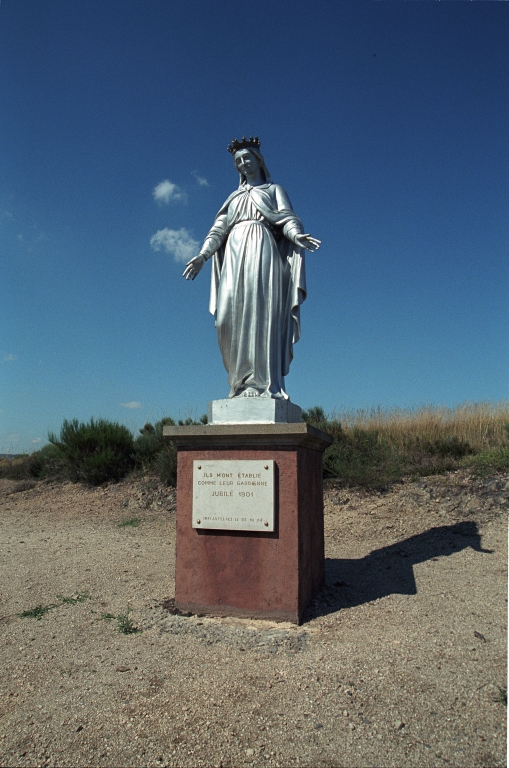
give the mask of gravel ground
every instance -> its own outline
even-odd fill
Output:
[[[502,766],[506,764],[506,712],[499,689],[506,689],[507,529],[509,474],[478,481],[464,471],[397,486],[383,495],[340,489],[331,481],[325,488],[326,584],[300,627],[259,621],[180,616],[171,613],[174,582],[175,494],[153,481],[130,481],[102,488],[0,481],[1,600],[0,761],[2,765],[115,766]],[[40,606],[40,618],[19,614]]]

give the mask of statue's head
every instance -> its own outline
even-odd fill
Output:
[[[246,171],[251,173],[260,170],[265,182],[271,182],[270,174],[265,164],[265,162],[259,148],[260,144],[258,137],[251,137],[247,140],[244,136],[241,140],[233,139],[231,145],[228,146],[228,150],[233,156],[235,166],[239,173],[240,179],[240,185],[246,181]]]
[[[262,167],[263,160],[259,152],[251,149],[242,149],[235,152],[234,159],[235,166],[241,175],[246,176],[256,172]]]

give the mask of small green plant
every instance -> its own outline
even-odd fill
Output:
[[[75,605],[75,604],[84,602],[86,600],[91,598],[87,591],[79,593],[75,596],[69,596],[57,595],[57,597],[62,603]]]
[[[133,621],[129,617],[131,610],[128,605],[126,613],[117,616],[111,613],[102,613],[100,619],[106,621],[117,620],[117,627],[119,632],[126,635],[138,633],[142,631],[140,628],[136,627]]]
[[[134,634],[142,631],[141,629],[135,626],[133,622],[129,617],[130,610],[129,605],[125,614],[121,614],[116,617],[118,626],[118,631],[123,634],[129,635],[130,634]]]
[[[506,707],[507,705],[507,688],[503,688],[499,686],[498,687],[498,693],[495,697],[495,701],[498,702],[503,703]]]
[[[494,448],[490,450],[481,452],[476,455],[466,457],[461,464],[470,467],[479,475],[485,477],[494,472],[501,471],[507,471],[509,468],[509,449],[505,448]]]
[[[118,527],[138,527],[141,521],[140,518],[133,518],[127,519],[122,522],[118,524]]]
[[[53,604],[47,606],[39,605],[31,609],[28,609],[17,615],[21,618],[34,618],[39,621],[48,612],[57,606]]]

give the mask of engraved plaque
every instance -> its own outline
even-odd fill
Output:
[[[206,461],[194,460],[193,465],[193,515],[192,526],[196,528],[257,531],[274,532],[274,460],[220,460]]]

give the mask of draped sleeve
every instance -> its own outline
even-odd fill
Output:
[[[200,250],[200,255],[204,257],[207,260],[222,247],[226,240],[228,232],[227,221],[227,213],[217,214],[217,216],[212,227],[209,232]]]
[[[282,231],[285,237],[292,242],[295,243],[295,235],[304,233],[302,222],[298,216],[294,212],[289,197],[285,190],[279,185],[275,183],[274,188],[276,207],[279,213],[286,214],[286,219],[282,226]]]

